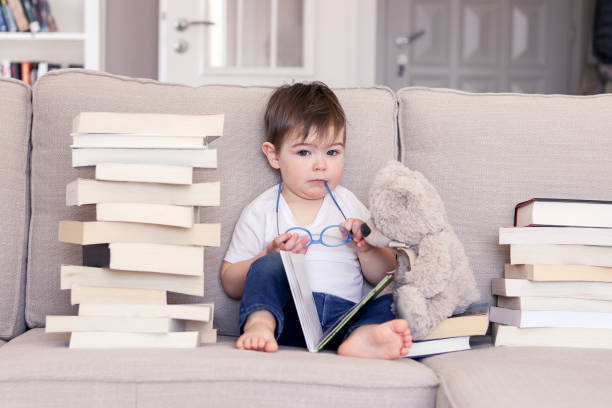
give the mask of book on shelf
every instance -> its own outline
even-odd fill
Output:
[[[532,281],[580,281],[603,282],[612,282],[612,268],[586,265],[561,265],[539,264],[535,265],[531,264],[506,264],[505,267],[504,277],[508,279],[524,279]]]
[[[103,112],[82,112],[73,119],[72,132],[81,134],[92,133],[123,134],[139,134],[165,136],[204,136],[209,143],[216,138],[223,135],[224,114],[200,115],[145,113]]]
[[[488,313],[489,311],[489,305],[486,303],[472,305],[463,313],[454,315],[444,320],[435,327],[422,341],[453,337],[461,337],[468,336],[485,335],[488,329],[489,321]]]
[[[306,272],[305,267],[303,254],[295,254],[285,251],[281,251],[280,254],[285,270],[301,327],[303,332],[307,347],[310,352],[316,352],[321,351],[328,342],[348,323],[350,319],[370,301],[376,297],[393,279],[393,275],[388,275],[384,278],[368,293],[358,302],[342,316],[325,332],[322,331],[322,327],[318,318],[318,314]]]
[[[5,32],[9,31],[8,28],[8,27],[4,18],[4,13],[2,9],[0,7],[0,32]]]
[[[31,0],[33,5],[36,18],[39,23],[41,32],[48,32],[49,28],[47,23],[42,12],[41,5],[42,1],[40,0]],[[48,7],[48,2],[47,5]]]
[[[7,0],[0,0],[0,4],[1,12],[4,18],[5,23],[7,27],[7,31],[12,32],[17,32],[18,30],[15,19],[9,6]]]
[[[220,242],[221,223],[196,223],[190,228],[184,228],[160,225],[125,222],[90,221],[86,222],[65,220],[59,222],[59,241],[73,244],[85,245],[116,242],[130,242],[187,245],[219,247]]]
[[[220,182],[197,183],[188,185],[178,185],[155,183],[144,183],[113,181],[104,181],[78,178],[66,185],[66,206],[106,203],[143,203],[188,206],[220,206]]]
[[[217,153],[216,149],[203,148],[187,148],[177,149],[155,148],[138,149],[134,148],[72,148],[72,166],[77,167],[94,166],[100,163],[122,163],[145,164],[160,164],[184,166],[188,166],[202,168],[217,168]]]
[[[35,7],[39,12],[41,17],[41,25],[47,27],[47,31],[54,32],[58,30],[58,28],[54,17],[51,12],[49,4],[49,0],[33,0]]]
[[[21,0],[25,16],[27,17],[29,27],[29,31],[34,33],[41,31],[41,26],[37,18],[37,16],[32,0]]]
[[[213,309],[211,304],[183,304],[161,305],[123,304],[80,304],[78,314],[80,316],[105,316],[131,318],[146,318],[161,317],[182,320],[191,320],[201,322],[210,322]]]
[[[0,0],[0,20],[3,18],[7,26],[5,30],[0,30],[13,32],[22,31],[29,31],[33,33],[41,31],[56,31],[57,29],[55,22],[51,15],[48,0]],[[48,20],[51,20],[53,30],[50,30]]]
[[[612,228],[606,228],[561,227],[519,227],[511,228],[503,227],[499,229],[499,245],[512,244],[560,244],[589,245],[612,246]]]
[[[187,136],[183,137],[171,136],[155,136],[143,135],[121,134],[72,134],[73,143],[70,147],[77,148],[167,148],[171,149],[192,148],[201,148],[206,146],[206,140],[204,136]]]
[[[10,8],[10,12],[11,12],[13,16],[17,26],[17,30],[21,32],[30,31],[29,23],[24,10],[21,0],[7,0]]]
[[[96,217],[97,221],[111,221],[155,224],[187,228],[192,228],[196,220],[199,220],[199,207],[191,207],[171,205],[144,203],[101,203],[96,205]]]
[[[108,268],[118,270],[154,272],[171,274],[197,276],[203,275],[204,265],[204,247],[196,246],[187,246],[163,244],[131,243],[111,243],[109,244],[97,244],[83,246],[83,262],[84,266]]]
[[[95,287],[137,289],[146,289],[175,292],[189,295],[200,296],[204,296],[204,276],[181,275],[152,272],[117,270],[110,269],[77,265],[61,265],[61,281],[60,285],[62,290],[70,289],[74,284]]]
[[[607,300],[601,300],[555,297],[527,296],[513,297],[497,296],[497,306],[504,308],[518,310],[541,310],[560,311],[565,310],[570,311],[593,312],[599,312],[612,313],[612,302]]]
[[[532,245],[510,244],[510,264],[553,264],[576,265],[588,265],[612,267],[612,246],[576,245]]]
[[[166,290],[139,289],[123,288],[115,288],[95,287],[80,285],[73,285],[71,289],[71,305],[86,303],[117,303],[124,304],[128,303],[145,304],[167,304]]]
[[[574,328],[553,327],[537,328],[521,328],[493,323],[492,328],[492,334],[495,346],[521,346],[544,347],[560,347],[591,348],[612,349],[612,329]]]
[[[555,311],[523,310],[517,310],[491,306],[490,313],[490,320],[492,322],[524,328],[525,327],[572,327],[612,329],[612,313],[596,312]]]
[[[3,77],[12,78],[22,80],[30,85],[34,85],[38,79],[50,70],[55,69],[61,69],[61,64],[50,64],[46,62],[32,61],[16,61],[2,60],[0,63],[0,75]]]
[[[537,282],[521,279],[514,279],[494,278],[492,281],[492,294],[510,297],[530,296],[547,297],[560,297],[586,299],[601,300],[609,301],[612,300],[612,283],[600,282],[586,282],[582,281],[570,282]]]
[[[567,199],[545,198],[534,198],[527,201],[517,204],[515,208],[514,222],[514,226],[518,227],[527,226],[563,226],[586,227],[612,227],[612,201]]]
[[[107,163],[101,163],[95,166],[95,178],[98,180],[131,182],[157,183],[185,185],[191,185],[193,181],[193,168],[188,166],[175,166],[167,165],[145,164]]]
[[[457,337],[443,338],[434,340],[418,341],[413,341],[409,351],[408,355],[404,356],[406,358],[418,358],[433,355],[466,350],[470,349],[470,336]]]
[[[194,348],[200,344],[199,337],[200,335],[198,331],[187,331],[185,332],[157,333],[132,333],[110,332],[74,332],[70,336],[69,348],[98,348],[102,349],[119,348]]]
[[[153,333],[164,333],[185,331],[185,326],[184,321],[165,317],[135,317],[113,316],[60,316],[48,315],[46,318],[45,330],[47,333],[64,332],[103,332],[107,331],[114,332]]]

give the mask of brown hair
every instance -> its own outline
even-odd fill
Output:
[[[345,127],[346,123],[345,114],[336,96],[331,89],[321,82],[314,82],[308,83],[298,83],[291,85],[284,85],[275,90],[268,102],[265,114],[266,140],[273,144],[278,151],[286,136],[294,132],[301,132],[304,141],[312,129],[316,131],[317,139],[332,142],[338,131],[343,131],[343,143],[346,138]]]

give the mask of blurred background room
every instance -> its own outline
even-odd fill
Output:
[[[0,66],[2,76],[11,76],[32,84],[49,69],[80,67],[123,75],[191,85],[207,84],[276,85],[298,81],[321,80],[334,87],[386,85],[395,90],[408,86],[444,87],[476,92],[502,92],[579,94],[612,93],[612,0],[159,0],[0,0]]]

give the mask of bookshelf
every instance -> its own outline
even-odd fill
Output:
[[[34,33],[26,32],[0,32],[0,60],[21,61],[43,61],[61,64],[65,67],[69,64],[82,64],[86,69],[104,70],[104,55],[103,38],[105,0],[49,0],[51,11],[57,23],[58,31]]]

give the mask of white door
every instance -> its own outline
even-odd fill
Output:
[[[178,1],[160,0],[159,51],[159,80],[194,85],[210,83],[222,84],[275,85],[292,81],[321,80],[334,87],[372,85],[375,81],[376,0],[184,0]]]
[[[476,92],[570,93],[578,88],[576,71],[579,66],[579,38],[582,6],[579,1],[565,0],[383,0],[380,4],[379,22],[386,28],[381,32],[381,50],[384,61],[379,78],[382,82],[395,89],[407,86],[425,86],[453,88]]]

